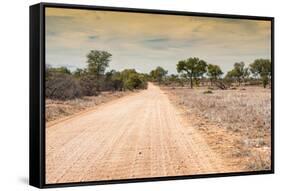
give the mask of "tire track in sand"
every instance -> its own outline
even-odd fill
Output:
[[[97,109],[57,123],[46,129],[46,183],[56,183],[86,181],[139,178],[197,174],[226,172],[227,170],[220,156],[212,151],[204,140],[192,125],[186,123],[179,110],[172,105],[163,91],[158,87],[149,82],[148,89],[105,105]]]

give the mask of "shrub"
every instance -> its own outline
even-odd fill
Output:
[[[86,74],[82,76],[79,81],[80,81],[81,90],[83,95],[88,96],[98,95],[99,93],[98,88],[98,84],[97,80],[94,76],[87,74]]]
[[[204,91],[203,94],[210,94],[214,93],[210,90],[206,90],[208,91]]]
[[[120,72],[114,71],[116,70],[112,70],[108,72],[105,75],[104,80],[103,78],[102,89],[104,91],[122,91],[123,86],[123,82],[121,77]]]
[[[123,89],[126,90],[140,89],[144,89],[147,88],[147,82],[144,75],[138,73],[133,69],[126,69],[121,72],[121,77],[123,84]]]
[[[137,74],[131,74],[124,82],[124,88],[130,90],[137,89],[141,89],[142,83],[143,83],[142,81]]]
[[[57,72],[51,72],[46,79],[46,89],[45,94],[47,98],[54,99],[58,99],[62,100],[71,99],[77,98],[82,96],[81,88],[78,81],[70,75],[65,73]]]

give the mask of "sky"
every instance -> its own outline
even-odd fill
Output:
[[[224,73],[230,70],[235,62],[245,61],[246,66],[258,58],[263,58],[270,59],[271,51],[271,27],[269,21],[265,21],[203,17],[167,15],[136,13],[116,12],[72,9],[52,8],[46,8],[46,63],[54,67],[64,66],[73,71],[77,68],[87,68],[86,56],[90,50],[101,50],[110,52],[112,55],[108,70],[114,69],[119,70],[133,68],[140,72],[147,73],[158,66],[165,68],[171,74],[176,74],[176,65],[180,60],[184,60],[190,57],[198,57],[204,60],[209,64],[214,64],[219,65]]]

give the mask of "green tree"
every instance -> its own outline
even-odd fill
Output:
[[[212,86],[213,81],[215,81],[219,78],[220,78],[223,73],[221,69],[218,65],[209,64],[207,68],[208,72],[207,70],[207,74],[210,78],[211,84]]]
[[[229,70],[224,78],[227,82],[232,83],[234,81],[236,81],[235,72],[234,70],[230,70],[230,72]]]
[[[87,56],[88,70],[89,74],[95,76],[97,79],[98,84],[97,88],[98,92],[100,88],[100,83],[99,81],[101,76],[105,74],[104,73],[106,69],[109,65],[110,59],[112,55],[109,53],[105,51],[93,50],[91,50],[89,54]]]
[[[145,76],[136,72],[135,69],[126,69],[121,72],[121,76],[123,84],[123,89],[125,90],[142,89],[146,88],[147,84],[146,79],[145,81]]]
[[[107,72],[106,72],[103,78],[102,85],[102,90],[105,91],[113,90],[116,91],[121,91],[123,86],[122,78],[121,77],[120,72],[118,72],[115,70],[111,70]]]
[[[178,62],[177,67],[177,72],[180,73],[185,74],[182,76],[186,76],[190,81],[190,87],[193,88],[193,80],[202,77],[206,71],[207,64],[204,60],[200,60],[200,59],[195,57],[193,58],[189,58],[186,60],[182,60]]]
[[[113,86],[113,87],[115,91],[119,90],[117,91],[122,91],[124,84],[122,78],[121,72],[113,72],[112,76],[111,80],[112,78]]]
[[[257,59],[251,64],[250,65],[250,70],[252,74],[256,77],[257,77],[261,78],[263,85],[264,88],[266,88],[266,86],[271,78],[271,61],[268,59]]]
[[[239,84],[240,85],[242,81],[245,81],[249,76],[249,69],[246,67],[245,66],[244,62],[238,62],[234,64],[234,68],[230,71],[227,73],[226,78],[234,80],[238,82]]]
[[[163,80],[163,78],[167,75],[168,71],[163,68],[159,66],[156,68],[156,69],[151,71],[150,74],[150,75],[153,80],[155,80],[160,84]]]

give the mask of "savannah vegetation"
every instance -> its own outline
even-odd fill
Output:
[[[224,76],[222,71],[219,65],[213,64],[209,64],[205,61],[195,57],[192,57],[185,60],[181,60],[176,64],[177,74],[165,75],[168,73],[162,72],[161,75],[157,79],[154,77],[151,78],[152,80],[161,84],[175,86],[187,86],[188,84],[191,89],[195,87],[206,87],[222,89],[228,89],[233,87],[242,86],[249,86],[254,85],[261,86],[261,85],[265,88],[271,86],[271,61],[267,59],[255,59],[247,68],[244,62],[238,62],[234,63],[233,67],[230,71],[226,72]],[[151,77],[153,73],[156,69],[150,73]],[[159,67],[164,71],[164,68]]]
[[[138,73],[135,69],[127,69],[120,71],[112,70],[108,70],[109,65],[113,55],[106,51],[92,50],[87,54],[87,64],[85,68],[77,68],[74,72],[65,67],[59,67],[55,68],[49,65],[46,68],[45,77],[46,114],[46,121],[48,122],[77,113],[89,108],[92,108],[103,103],[119,98],[126,95],[132,91],[137,91],[141,89],[145,89],[147,86],[147,74]]]
[[[121,91],[141,89],[145,89],[147,85],[147,78],[145,74],[139,73],[134,69],[126,69],[122,71],[117,71],[113,70],[107,71],[106,70],[109,66],[110,61],[112,56],[109,52],[96,50],[91,50],[87,55],[87,64],[86,68],[79,68],[72,72],[68,68],[64,67],[54,68],[50,66],[46,66],[46,91],[45,89],[46,98],[58,100],[68,100],[76,98],[80,98],[84,96],[98,96],[101,92],[110,91]]]
[[[134,68],[125,69],[121,71],[109,70],[109,66],[113,55],[107,51],[91,50],[87,55],[87,64],[85,68],[77,68],[74,72],[65,67],[60,67],[56,68],[49,66],[46,67],[46,117],[47,121],[51,121],[97,105],[125,95],[132,91],[146,89],[148,81],[158,85],[170,96],[170,98],[186,110],[189,116],[195,115],[197,119],[200,119],[197,125],[202,133],[207,135],[207,139],[212,147],[218,149],[233,161],[233,165],[242,165],[245,170],[261,170],[270,169],[270,157],[271,109],[271,96],[270,92],[271,82],[271,61],[267,59],[256,59],[252,63],[236,62],[230,70],[224,73],[219,65],[208,62],[196,57],[192,57],[175,62],[175,67],[178,74],[169,74],[165,68],[158,66],[147,73],[139,73]],[[217,134],[221,131],[227,131],[221,137]],[[211,124],[216,124],[214,128],[209,128]],[[216,139],[209,139],[212,135]]]
[[[271,90],[271,64],[270,60],[264,59],[257,59],[247,65],[243,62],[234,63],[233,68],[224,75],[220,67],[214,64],[208,64],[204,61],[197,58],[190,58],[178,62],[177,66],[178,75],[165,76],[161,86],[164,91],[168,94],[171,100],[184,109],[191,123],[197,127],[212,148],[223,154],[224,157],[230,161],[230,165],[240,167],[238,171],[245,170],[245,171],[268,170],[271,168]]]
[[[265,88],[270,85],[271,77],[271,61],[267,59],[257,59],[247,67],[244,62],[240,62],[234,63],[233,68],[223,77],[223,73],[220,67],[215,64],[209,64],[204,60],[194,57],[189,58],[185,60],[180,60],[175,66],[178,74],[174,74],[168,75],[168,71],[159,66],[149,72],[149,74],[143,73],[139,73],[134,69],[125,69],[121,71],[111,70],[107,70],[113,55],[107,51],[91,50],[87,55],[87,64],[85,68],[77,68],[74,72],[65,67],[54,68],[49,65],[46,66],[46,98],[61,100],[65,100],[84,97],[82,96],[96,96],[105,91],[121,91],[141,89],[146,89],[148,80],[154,82],[160,85],[183,86],[189,85],[192,90],[194,87],[207,86],[211,88],[227,89],[234,85],[235,86],[248,85],[261,85]]]
[[[195,88],[162,86],[162,88],[169,96],[171,100],[185,111],[185,115],[190,121],[206,139],[208,143],[212,148],[220,153],[223,153],[223,157],[232,163],[229,165],[240,167],[238,170],[252,171],[259,170],[269,170],[271,167],[271,107],[271,89],[260,86],[242,86],[225,90],[217,89],[210,89],[206,87]]]

